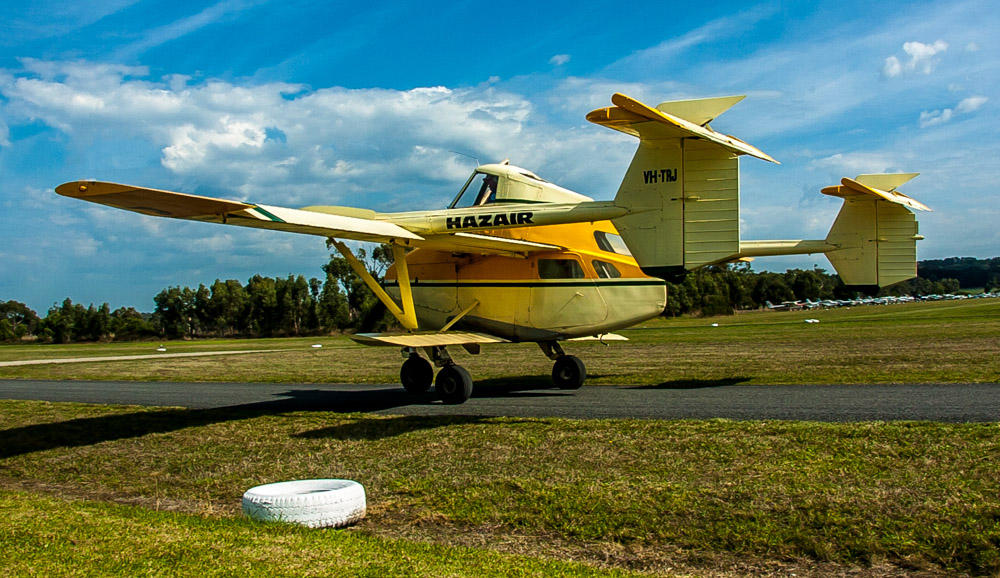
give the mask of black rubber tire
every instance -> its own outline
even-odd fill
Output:
[[[438,395],[445,404],[459,404],[463,403],[471,396],[473,388],[473,382],[469,373],[463,367],[456,365],[449,365],[444,367],[439,371],[435,381],[435,388]]]
[[[563,355],[558,358],[553,365],[552,376],[553,381],[558,388],[563,389],[577,389],[581,387],[586,379],[586,369],[582,360],[572,355]]]
[[[434,375],[433,368],[429,361],[417,355],[411,355],[402,365],[400,372],[400,380],[402,385],[407,392],[414,394],[420,394],[428,391],[434,379]]]

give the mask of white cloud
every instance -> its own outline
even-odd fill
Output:
[[[114,55],[115,60],[127,60],[148,50],[197,31],[221,21],[235,18],[240,12],[263,2],[264,0],[251,1],[237,0],[224,0],[204,9],[200,12],[159,27],[144,31],[142,39],[119,50]]]
[[[571,56],[567,54],[557,54],[552,57],[549,61],[549,63],[558,66],[562,66],[566,64],[571,60]]]
[[[468,88],[422,87],[409,90],[328,88],[313,90],[285,83],[241,84],[216,80],[197,82],[171,75],[152,81],[145,69],[78,62],[57,63],[27,60],[25,70],[0,78],[0,93],[6,100],[6,122],[43,122],[72,136],[71,145],[85,151],[92,142],[111,143],[137,142],[145,145],[113,151],[124,159],[117,164],[149,164],[148,149],[160,150],[160,163],[174,179],[158,186],[233,197],[277,204],[354,204],[384,210],[436,205],[450,199],[474,165],[453,150],[491,163],[506,159],[544,173],[545,165],[601,154],[593,144],[608,138],[598,130],[579,132],[573,126],[554,129],[525,97],[487,84]],[[591,163],[571,170],[600,191],[616,185]],[[406,207],[388,207],[396,199],[407,199]],[[103,164],[110,168],[116,161],[104,157]],[[98,173],[86,178],[110,178]],[[587,112],[577,108],[573,116]]]
[[[919,42],[907,42],[903,44],[903,49],[910,59],[904,63],[895,56],[888,56],[884,62],[882,72],[885,77],[892,78],[907,73],[915,72],[930,75],[937,63],[936,55],[947,51],[948,44],[942,40],[938,40],[931,44],[926,44]]]
[[[929,111],[925,110],[920,113],[919,124],[921,128],[926,128],[945,123],[951,120],[953,114],[953,110],[949,108],[941,110],[939,109]]]
[[[839,181],[839,177],[848,176],[852,177],[861,174],[886,173],[899,171],[899,162],[893,155],[885,153],[872,151],[857,151],[848,153],[838,153],[813,160],[809,165],[814,168],[825,170]]]
[[[898,77],[903,71],[903,66],[899,59],[895,56],[886,57],[883,67],[883,75],[888,78]]]
[[[98,250],[102,247],[103,243],[89,236],[83,235],[79,235],[69,240],[69,248],[72,254],[78,257],[91,257],[97,254]]]
[[[976,96],[963,99],[956,107],[956,111],[960,113],[969,113],[979,109],[988,101],[988,98],[983,96]]]
[[[925,110],[920,113],[919,124],[920,128],[927,128],[946,123],[950,121],[956,114],[967,114],[975,111],[982,107],[989,99],[983,96],[976,96],[964,99],[957,104],[954,108],[950,108],[930,110]]]

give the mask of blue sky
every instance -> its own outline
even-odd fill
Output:
[[[823,238],[840,205],[818,190],[865,172],[920,172],[902,191],[935,209],[920,216],[919,258],[1000,256],[1000,197],[993,191],[1000,150],[997,86],[1000,75],[1000,17],[991,2],[751,2],[635,4],[597,1],[491,4],[467,2],[320,3],[295,0],[225,0],[215,3],[133,0],[81,2],[7,0],[0,11],[0,299],[23,301],[42,314],[61,299],[153,310],[152,296],[165,287],[235,279],[245,282],[252,274],[320,276],[328,254],[320,238],[150,218],[58,197],[53,187],[77,179],[107,180],[277,205],[343,204],[389,211],[441,207],[450,200],[476,163],[509,159],[547,179],[598,199],[611,199],[635,149],[634,139],[585,122],[585,114],[621,91],[653,105],[664,100],[742,94],[749,97],[712,124],[716,130],[737,136],[782,161],[780,166],[748,158],[741,161],[743,234],[746,239]],[[755,269],[828,266],[823,256],[757,260]]]

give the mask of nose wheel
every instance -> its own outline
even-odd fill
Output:
[[[555,386],[561,389],[579,389],[586,380],[586,369],[582,360],[575,356],[566,354],[557,341],[544,341],[537,343],[548,358],[554,361],[552,372],[552,378]]]
[[[577,357],[570,355],[562,355],[557,358],[553,366],[552,377],[554,384],[561,389],[579,389],[583,384],[586,378],[586,370],[583,361]]]

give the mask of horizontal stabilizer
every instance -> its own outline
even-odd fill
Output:
[[[826,187],[820,191],[825,194],[845,198],[860,195],[869,195],[880,198],[886,201],[922,211],[931,211],[931,209],[919,202],[905,195],[894,190],[897,186],[913,178],[917,174],[907,174],[903,175],[862,175],[857,179],[843,178],[840,186]],[[875,182],[892,185],[892,189],[884,190],[869,184]],[[866,182],[861,181],[862,177],[867,177]],[[882,177],[896,177],[895,179]]]
[[[588,121],[632,135],[644,140],[658,140],[676,138],[699,138],[716,144],[736,154],[744,154],[772,162],[778,162],[757,148],[734,137],[718,133],[710,128],[646,105],[621,93],[617,93],[612,96],[612,103],[617,106],[592,111],[587,116]],[[704,120],[706,114],[695,115],[694,105],[691,105],[692,110],[683,112],[694,115],[698,120]],[[718,111],[719,106],[713,106],[711,110]]]
[[[509,340],[483,333],[469,332],[456,332],[448,331],[444,332],[387,333],[361,333],[348,336],[354,341],[360,344],[372,346],[425,347],[457,345],[495,343],[505,343]]]
[[[733,106],[744,99],[745,95],[735,96],[662,102],[656,107],[659,111],[688,121],[703,127]]]
[[[854,180],[866,186],[887,191],[893,191],[900,186],[918,176],[921,173],[892,173],[888,174],[868,174],[858,175]]]

